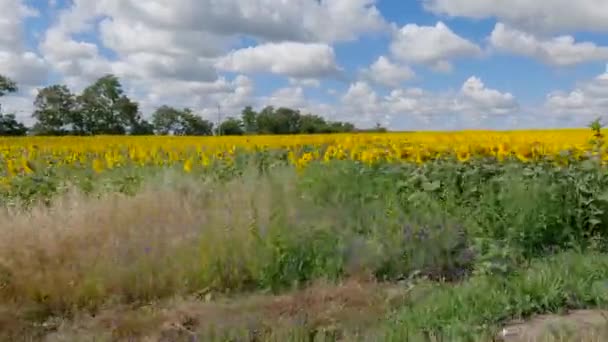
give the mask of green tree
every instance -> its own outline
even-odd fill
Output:
[[[328,127],[327,122],[321,116],[311,114],[301,115],[300,122],[300,133],[307,134],[324,133],[328,133]]]
[[[129,99],[124,93],[121,85],[117,77],[111,74],[100,78],[93,84],[86,88],[78,98],[78,115],[74,119],[74,128],[79,133],[95,135],[98,134],[124,134],[131,133],[133,130],[141,125],[142,120],[137,103]]]
[[[0,136],[21,136],[27,134],[27,128],[21,123],[17,120],[15,114],[3,114],[0,105]],[[13,93],[18,91],[18,88],[16,82],[6,76],[0,75],[0,97],[4,96],[9,93]]]
[[[254,134],[258,132],[257,122],[257,118],[258,114],[253,110],[251,106],[246,106],[243,110],[241,114],[241,119],[243,124],[243,128],[246,134]]]
[[[181,110],[165,105],[158,108],[152,115],[152,124],[157,134],[164,135],[213,135],[213,125],[210,121],[206,120],[195,114],[188,108]]]
[[[32,115],[36,122],[32,130],[36,135],[62,135],[70,132],[74,117],[77,104],[75,95],[71,93],[67,86],[63,85],[53,85],[39,90],[34,102],[34,111]]]
[[[268,106],[261,110],[257,116],[256,124],[257,128],[257,133],[262,134],[275,134],[276,129],[273,118],[274,116],[274,107]]]
[[[181,117],[182,135],[197,136],[205,136],[213,134],[213,123],[199,116],[194,114],[190,109],[187,108],[181,111]]]
[[[152,125],[157,134],[162,135],[168,135],[173,134],[181,129],[180,114],[179,110],[169,106],[163,105],[155,110],[155,111],[152,115]]]
[[[153,124],[146,120],[142,119],[132,128],[130,135],[137,135],[139,136],[144,135],[154,135],[154,128]]]
[[[245,132],[243,128],[243,124],[240,120],[235,118],[229,117],[219,125],[219,134],[222,135],[241,135],[245,134]]]
[[[0,97],[4,96],[9,93],[13,93],[18,91],[18,88],[16,82],[6,76],[0,75]]]
[[[265,108],[258,114],[257,119],[258,132],[262,134],[294,134],[299,133],[300,127],[300,112],[296,110],[284,107],[276,109],[271,106]]]
[[[24,124],[16,120],[16,116],[13,114],[4,114],[0,113],[0,136],[22,136],[27,134],[27,129]]]

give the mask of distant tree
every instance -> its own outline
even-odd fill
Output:
[[[325,133],[347,133],[352,132],[356,130],[355,126],[351,123],[346,122],[332,122],[328,123],[328,131]]]
[[[15,114],[3,114],[1,107],[0,108],[0,136],[21,136],[27,134],[27,128],[21,123],[17,120]],[[17,92],[18,88],[16,82],[7,77],[0,75],[0,97],[4,96],[9,93]]]
[[[245,132],[243,128],[243,124],[240,120],[235,118],[230,117],[223,121],[218,128],[218,131],[219,135],[241,135],[245,134]]]
[[[271,106],[268,106],[259,113],[257,117],[257,124],[258,132],[262,134],[296,134],[300,132],[300,123],[301,115],[299,111],[290,108],[282,107],[275,109]]]
[[[156,109],[156,110],[152,115],[152,125],[157,134],[162,135],[169,135],[181,130],[181,126],[180,117],[181,114],[179,110],[169,106],[164,105]]]
[[[166,105],[158,108],[152,116],[152,125],[157,134],[164,135],[213,135],[213,125],[210,121],[206,120],[195,114],[188,108],[181,110]]]
[[[325,120],[321,116],[311,114],[301,115],[300,122],[300,133],[306,134],[327,133],[328,126]]]
[[[270,106],[267,106],[260,111],[257,116],[256,122],[257,134],[275,134],[278,129],[275,122],[274,117],[274,107]]]
[[[132,128],[131,135],[139,135],[137,136],[146,135],[154,135],[154,126],[149,121],[142,119]]]
[[[24,124],[16,120],[16,116],[13,114],[4,114],[0,113],[0,136],[23,136],[27,134],[27,129]]]
[[[383,133],[385,133],[388,131],[387,128],[383,127],[380,123],[376,123],[375,127],[366,129],[355,129],[355,131],[360,132]]]
[[[4,96],[9,93],[17,92],[18,88],[16,82],[6,76],[0,75],[0,97]]]
[[[243,124],[243,128],[246,134],[253,134],[258,132],[257,122],[257,118],[258,114],[253,110],[251,106],[246,106],[243,110],[241,114],[241,119]]]
[[[36,122],[32,130],[35,135],[62,135],[70,133],[72,121],[75,115],[75,111],[77,106],[76,98],[65,85],[53,85],[39,90],[34,102],[34,111],[32,115]]]
[[[182,128],[181,135],[200,136],[207,136],[213,134],[213,123],[199,116],[194,114],[190,109],[187,108],[181,111],[181,122]]]
[[[141,125],[142,118],[138,108],[138,104],[127,97],[123,92],[122,87],[117,77],[111,74],[100,78],[96,82],[85,89],[81,95],[77,98],[78,102],[77,115],[74,119],[74,128],[77,132],[85,134],[125,134],[130,133],[137,127]]]
[[[277,134],[296,134],[300,133],[300,125],[301,115],[299,110],[295,110],[290,108],[282,107],[275,110],[275,118],[277,125],[278,130]]]

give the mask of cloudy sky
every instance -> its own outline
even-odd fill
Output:
[[[218,104],[225,115],[237,115],[244,106],[251,105],[258,108],[268,105],[294,107],[335,120],[348,120],[362,127],[372,126],[377,122],[398,129],[519,128],[582,126],[598,115],[608,115],[608,1],[602,0],[151,0],[0,0],[0,73],[15,79],[21,87],[20,93],[1,99],[4,109],[13,111],[27,123],[36,89],[49,84],[64,83],[77,93],[97,78],[109,72],[119,76],[128,95],[138,101],[145,116],[162,104],[193,108],[206,117],[215,119]]]

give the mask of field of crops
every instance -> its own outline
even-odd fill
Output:
[[[294,289],[305,289],[321,279],[333,284],[349,279],[371,279],[373,286],[407,289],[407,305],[380,296],[371,298],[363,316],[348,313],[360,312],[361,298],[344,299],[344,312],[326,306],[343,297],[312,292],[307,299],[328,310],[326,320],[301,320],[298,311],[264,306],[249,316],[236,318],[231,311],[218,308],[227,335],[241,328],[275,334],[297,330],[316,331],[328,325],[346,335],[411,333],[415,336],[450,336],[448,340],[470,340],[491,334],[509,319],[564,309],[608,306],[608,294],[596,283],[608,278],[608,150],[599,130],[573,130],[496,132],[487,131],[324,135],[216,137],[51,137],[0,138],[0,257],[0,333],[4,322],[19,322],[4,330],[18,335],[61,320],[127,305],[138,313],[112,312],[113,320],[123,319],[127,328],[96,321],[85,323],[97,333],[122,334],[132,339],[164,333],[150,328],[169,318],[139,308],[142,304],[169,300],[206,301],[197,310],[208,310],[213,297],[249,293],[281,294]],[[55,326],[64,340],[86,340],[76,326],[62,324]],[[204,340],[210,327],[188,321],[193,332]],[[424,295],[409,298],[411,290],[420,288]],[[306,303],[301,310],[317,308]],[[270,313],[280,311],[281,321]]]
[[[97,172],[130,166],[182,166],[187,173],[196,168],[205,168],[217,163],[228,164],[234,163],[237,155],[275,152],[274,156],[283,156],[291,164],[300,167],[315,161],[350,160],[371,164],[386,162],[402,162],[421,163],[431,160],[451,158],[463,163],[472,158],[489,158],[501,161],[512,159],[527,162],[542,159],[563,162],[566,156],[573,161],[586,156],[591,149],[590,141],[593,137],[588,130],[558,130],[547,131],[488,132],[478,131],[451,133],[408,133],[292,136],[208,137],[197,138],[189,137],[90,137],[47,138],[41,137],[0,139],[0,180],[5,184],[12,177],[54,168],[92,169]]]

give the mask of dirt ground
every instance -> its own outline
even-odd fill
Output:
[[[575,310],[562,315],[540,315],[532,318],[524,322],[514,322],[504,327],[503,331],[499,333],[499,338],[503,341],[507,342],[558,341],[608,341],[608,311],[596,310]]]
[[[352,340],[348,337],[374,333],[389,311],[402,305],[407,293],[407,287],[359,280],[352,280],[339,285],[319,283],[303,290],[294,291],[283,295],[260,294],[241,297],[219,296],[207,293],[194,298],[177,299],[151,304],[145,307],[112,307],[93,315],[81,315],[68,321],[52,320],[36,326],[12,319],[12,312],[0,310],[0,341],[18,340],[39,341],[155,341],[196,341],[227,340],[260,341],[270,337],[274,340],[282,340],[281,333],[299,331],[307,335],[332,336],[334,340]]]

